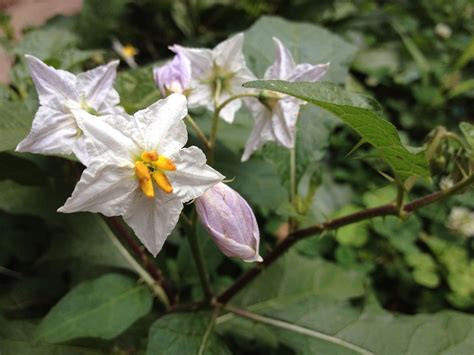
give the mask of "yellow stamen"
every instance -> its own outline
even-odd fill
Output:
[[[154,196],[154,190],[150,174],[148,169],[144,163],[138,160],[135,164],[135,171],[136,175],[138,178],[140,187],[143,193],[149,198],[153,198]]]
[[[157,160],[158,160],[159,157],[157,152],[153,150],[151,151],[144,151],[141,155],[141,159],[146,162],[153,162]]]
[[[160,171],[155,171],[152,176],[159,188],[166,193],[170,193],[174,190],[170,182],[165,174]]]
[[[164,170],[172,171],[176,170],[176,166],[173,161],[166,157],[162,155],[161,154],[155,162],[154,160],[152,164],[158,168]]]
[[[128,44],[123,47],[122,52],[123,56],[127,58],[136,56],[138,54],[138,50],[132,45]]]

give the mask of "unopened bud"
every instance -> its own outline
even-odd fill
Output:
[[[167,96],[172,93],[183,93],[189,88],[191,79],[191,68],[190,61],[184,56],[178,52],[175,56],[173,60],[161,67],[155,67],[153,71],[155,83],[163,96]]]
[[[262,257],[258,254],[260,237],[257,222],[254,214],[251,208],[244,198],[234,190],[223,183],[219,183],[209,189],[200,197],[196,199],[196,209],[202,224],[212,237],[218,247],[226,256],[239,258],[247,262],[263,261]]]

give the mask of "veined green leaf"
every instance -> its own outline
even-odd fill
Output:
[[[206,312],[196,312],[192,313],[176,313],[163,316],[154,323],[150,329],[148,346],[146,355],[159,355],[164,354],[168,355],[195,354],[218,355],[224,355],[231,354],[224,342],[213,332],[213,320],[211,314]]]
[[[149,312],[152,306],[152,295],[146,286],[138,284],[135,280],[116,274],[108,274],[92,281],[84,282],[73,289],[54,306],[39,325],[36,336],[37,341],[56,343],[83,337],[94,337],[106,339],[112,339],[124,331],[135,321]]]
[[[379,112],[373,110],[372,103],[365,100],[362,96],[348,93],[334,84],[328,83],[306,83],[302,82],[294,83],[282,81],[263,81],[259,80],[245,84],[246,87],[276,91],[296,97],[318,106],[334,114],[358,133],[362,138],[375,147],[380,155],[390,166],[399,180],[403,181],[412,176],[416,176],[429,179],[428,166],[424,151],[413,152],[402,144],[395,126],[381,116]]]

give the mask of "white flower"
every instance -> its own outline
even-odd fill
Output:
[[[107,216],[122,215],[148,250],[155,256],[161,249],[167,237],[175,227],[185,202],[197,198],[209,188],[223,179],[222,175],[207,165],[205,156],[201,150],[196,147],[183,148],[187,140],[186,126],[182,120],[187,114],[186,99],[182,94],[172,94],[164,100],[160,100],[146,109],[136,112],[133,117],[122,115],[105,115],[99,121],[83,110],[75,111],[78,124],[84,133],[90,164],[84,172],[72,195],[58,211],[67,213],[81,211],[99,212]]]
[[[117,106],[120,101],[119,96],[113,87],[119,61],[113,61],[107,64],[77,75],[49,66],[33,56],[25,55],[39,98],[40,106],[33,121],[31,130],[28,136],[20,142],[16,148],[16,151],[49,154],[69,154],[74,153],[82,163],[87,164],[87,157],[83,137],[76,123],[76,119],[72,113],[72,109],[82,109],[98,115],[124,112],[122,108]]]
[[[245,103],[255,120],[255,124],[246,144],[243,156],[241,161],[247,161],[254,152],[263,146],[265,142],[274,141],[285,147],[290,149],[294,147],[296,122],[299,112],[299,106],[305,102],[295,98],[271,91],[263,91],[261,99],[246,99]],[[318,81],[322,78],[329,68],[329,63],[316,65],[306,64],[300,64],[296,65],[290,52],[275,36],[273,39],[276,46],[276,56],[275,61],[266,71],[264,75],[264,80],[283,80],[291,82],[301,81],[312,82]]]
[[[448,218],[447,226],[454,231],[463,235],[467,237],[474,237],[474,213],[468,209],[463,207],[453,207]]]
[[[213,112],[215,103],[220,104],[231,96],[245,92],[242,84],[249,81],[255,80],[255,77],[247,67],[242,50],[244,36],[243,33],[239,33],[217,45],[214,49],[194,48],[189,48],[176,45],[170,47],[171,50],[188,58],[191,63],[191,90],[188,96],[188,106],[192,108],[204,106]],[[232,124],[235,114],[241,106],[241,100],[234,100],[227,105],[220,112],[220,117]]]

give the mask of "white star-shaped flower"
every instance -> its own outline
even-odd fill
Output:
[[[264,91],[261,99],[246,99],[245,103],[255,120],[255,124],[246,144],[242,158],[242,161],[247,161],[253,153],[264,145],[267,141],[274,141],[283,146],[290,149],[294,147],[295,137],[295,128],[300,106],[304,102],[293,97],[270,91]],[[304,63],[296,65],[290,51],[282,44],[280,40],[274,37],[273,39],[276,46],[276,56],[275,61],[266,71],[264,75],[264,80],[283,80],[291,82],[301,81],[310,82],[315,82],[320,80],[329,69],[329,63],[314,65]]]
[[[231,96],[245,92],[246,89],[242,87],[242,84],[249,81],[255,80],[253,73],[247,68],[242,49],[244,36],[243,33],[239,33],[217,45],[214,49],[194,48],[189,48],[175,45],[170,48],[175,52],[181,54],[188,58],[191,64],[191,89],[188,95],[188,106],[192,108],[204,106],[213,112],[214,109],[214,101],[216,100],[218,105],[225,101]],[[220,112],[220,117],[232,124],[235,114],[241,106],[241,100],[234,100],[224,107]]]
[[[81,211],[99,212],[107,216],[122,215],[148,250],[155,256],[161,249],[167,237],[175,227],[183,207],[183,203],[199,197],[210,187],[223,180],[223,176],[206,164],[206,158],[203,152],[197,147],[182,148],[187,141],[187,133],[183,118],[187,115],[186,98],[180,94],[173,94],[143,110],[136,112],[133,117],[124,115],[106,115],[97,120],[84,110],[74,110],[78,125],[84,133],[85,141],[90,161],[72,195],[58,211],[67,213]]]
[[[113,86],[119,61],[114,61],[77,75],[49,66],[33,56],[27,55],[26,58],[32,78],[38,93],[40,106],[33,121],[31,130],[27,137],[20,142],[16,148],[17,151],[47,154],[69,154],[74,153],[79,160],[86,165],[88,160],[83,137],[81,132],[78,128],[75,118],[71,111],[75,109],[83,109],[96,115],[100,115],[125,112],[118,105],[120,101],[119,96]]]

